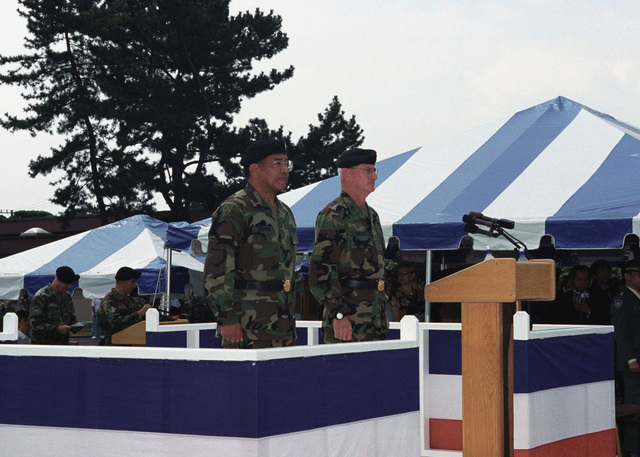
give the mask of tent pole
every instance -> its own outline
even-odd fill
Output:
[[[431,250],[426,250],[425,257],[425,285],[431,284],[432,270],[432,254]],[[430,322],[430,302],[425,301],[425,322]]]
[[[172,249],[166,249],[167,257],[165,269],[165,278],[166,288],[165,293],[161,301],[161,308],[164,314],[168,317],[170,314],[170,300],[171,280],[170,271],[171,273],[172,253]]]
[[[170,298],[171,282],[171,278],[170,274],[171,272],[172,254],[172,249],[169,249],[168,252],[166,267],[166,289],[167,301],[168,303]]]

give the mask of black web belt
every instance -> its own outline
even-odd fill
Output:
[[[362,279],[342,279],[340,282],[343,287],[354,289],[367,290],[375,290],[384,291],[384,280]]]
[[[276,280],[268,281],[257,281],[253,280],[235,279],[235,288],[239,289],[248,290],[275,291],[280,291],[289,292],[291,289],[291,280],[281,281]]]

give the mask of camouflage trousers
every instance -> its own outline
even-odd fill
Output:
[[[241,343],[233,343],[226,340],[223,340],[222,346],[227,349],[256,349],[263,348],[286,347],[296,346],[296,339],[284,339],[262,340],[250,340],[245,338]]]

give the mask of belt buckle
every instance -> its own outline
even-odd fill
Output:
[[[383,280],[378,280],[377,283],[377,287],[378,291],[383,292],[384,292],[385,281]]]
[[[285,280],[283,283],[283,290],[288,293],[291,289],[291,280]]]

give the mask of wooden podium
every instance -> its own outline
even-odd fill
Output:
[[[462,315],[462,401],[463,453],[465,457],[513,456],[513,400],[512,325],[515,302],[520,300],[533,301],[547,301],[555,299],[555,263],[551,260],[534,260],[518,263],[513,258],[487,260],[425,286],[425,300],[431,302],[460,302]]]
[[[112,344],[115,345],[138,346],[146,346],[146,321],[143,320],[119,332],[114,333],[111,338]],[[178,319],[180,320],[168,321],[161,321],[159,325],[187,324],[189,320],[185,319]]]

